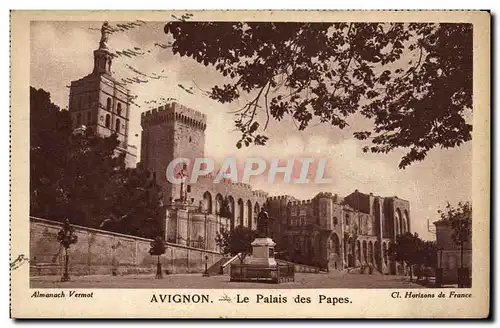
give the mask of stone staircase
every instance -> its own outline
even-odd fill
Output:
[[[239,259],[240,254],[238,254],[230,258],[228,257],[224,257],[215,263],[207,269],[207,271],[210,276],[214,275],[218,275],[229,274],[230,268],[230,264]]]
[[[221,266],[227,262],[229,258],[225,257],[223,258],[222,258],[210,266],[207,270],[207,271],[210,276],[217,275],[221,274]]]
[[[317,267],[301,264],[296,263],[283,260],[279,259],[276,259],[277,263],[285,265],[294,265],[296,274],[297,273],[319,273],[320,271],[319,267]]]

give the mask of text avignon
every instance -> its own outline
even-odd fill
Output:
[[[209,295],[205,294],[194,294],[190,295],[182,294],[153,294],[153,295],[150,301],[152,303],[212,303],[210,300]]]

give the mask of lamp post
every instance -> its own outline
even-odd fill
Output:
[[[69,264],[69,260],[68,249],[71,245],[76,243],[78,239],[73,227],[70,224],[68,219],[66,219],[61,229],[58,233],[58,239],[60,243],[65,249],[65,263],[64,272],[61,278],[62,283],[70,280],[69,272],[68,268]]]
[[[204,215],[204,236],[203,247],[204,249],[208,249],[208,220],[207,222],[208,214],[208,209],[204,209],[206,210],[202,210],[202,211]],[[210,205],[211,207],[211,204]]]
[[[442,257],[443,257],[443,251],[444,249],[445,248],[441,247],[438,249],[440,253],[438,269],[437,267],[436,272],[436,282],[435,280],[436,287],[440,287],[442,285],[443,281],[444,273]]]

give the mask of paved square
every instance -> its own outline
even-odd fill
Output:
[[[382,275],[364,275],[340,273],[296,273],[295,282],[276,284],[245,282],[229,282],[229,275],[204,277],[200,274],[177,274],[164,276],[163,279],[155,279],[154,275],[98,276],[73,276],[71,282],[61,282],[59,276],[43,276],[31,278],[31,288],[182,288],[205,289],[213,288],[228,289],[243,289],[247,288],[258,289],[266,288],[277,289],[306,288],[423,288],[422,286],[409,281],[409,277]]]

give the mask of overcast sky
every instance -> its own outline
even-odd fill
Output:
[[[424,161],[413,164],[404,170],[397,169],[402,152],[394,152],[387,155],[365,154],[361,151],[362,143],[352,137],[352,132],[362,130],[370,123],[358,117],[350,119],[350,126],[343,131],[325,124],[312,125],[306,131],[298,132],[290,120],[270,124],[266,134],[270,139],[265,147],[253,147],[237,150],[235,144],[240,135],[234,129],[233,115],[228,112],[242,107],[243,102],[223,105],[204,96],[198,88],[208,90],[212,86],[223,81],[221,76],[210,67],[206,67],[190,59],[174,56],[170,50],[155,46],[155,43],[167,43],[168,39],[163,31],[164,23],[150,23],[125,32],[112,33],[108,44],[113,51],[140,47],[144,55],[132,58],[120,57],[113,61],[112,70],[117,79],[136,76],[126,65],[134,67],[147,74],[160,74],[167,77],[159,80],[151,80],[147,83],[128,85],[132,93],[138,96],[137,102],[141,107],[132,106],[130,120],[129,143],[140,147],[140,113],[152,108],[143,102],[162,98],[174,98],[182,104],[207,114],[208,118],[206,136],[205,156],[220,160],[229,156],[235,156],[240,160],[250,156],[272,157],[307,156],[326,158],[328,175],[333,181],[333,185],[287,185],[278,183],[270,185],[261,180],[252,180],[255,189],[262,189],[273,195],[288,194],[301,199],[309,199],[322,190],[345,196],[356,189],[362,192],[385,196],[397,196],[410,202],[411,229],[425,239],[434,239],[433,235],[427,232],[427,220],[434,221],[438,219],[437,210],[444,207],[448,201],[453,204],[471,199],[471,171],[472,142],[467,143],[460,147],[449,150],[432,150]],[[63,108],[67,108],[70,82],[89,74],[93,67],[93,51],[99,46],[101,22],[35,22],[31,28],[31,86],[42,88],[51,93],[52,101]],[[193,90],[192,95],[180,88],[178,83]]]

